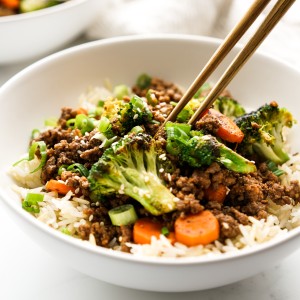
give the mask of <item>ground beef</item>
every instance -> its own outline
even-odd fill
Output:
[[[136,85],[132,87],[132,92],[141,97],[146,97],[146,93],[147,93],[149,89],[153,90],[158,101],[160,102],[164,102],[168,103],[171,101],[177,102],[181,99],[182,95],[182,92],[180,88],[173,83],[157,78],[153,77],[151,80],[150,86],[144,89],[142,89]]]

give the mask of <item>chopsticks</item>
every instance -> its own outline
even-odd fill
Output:
[[[187,123],[193,125],[198,119],[213,103],[218,96],[226,87],[259,46],[291,6],[296,0],[278,0],[270,12],[257,30],[245,46],[240,51],[215,85],[197,110]],[[251,6],[239,23],[238,23],[228,35],[199,74],[170,114],[161,126],[158,131],[169,121],[175,121],[178,113],[179,113],[218,66],[234,46],[249,28],[261,13],[270,1],[271,0],[256,0]]]

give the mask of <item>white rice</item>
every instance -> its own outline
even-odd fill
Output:
[[[18,185],[28,188],[34,188],[39,187],[42,185],[40,177],[41,175],[41,170],[31,173],[34,170],[39,166],[40,162],[40,161],[36,156],[30,161],[26,160],[26,159],[11,167],[9,171],[10,176],[18,183]],[[28,154],[23,155],[20,159],[28,157]]]

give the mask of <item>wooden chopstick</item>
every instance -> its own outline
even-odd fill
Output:
[[[212,73],[218,66],[222,61],[244,34],[257,18],[271,0],[256,0],[250,7],[246,13],[243,17],[227,36],[223,42],[218,48],[191,85],[180,100],[162,125],[161,127],[162,129],[167,121],[175,121],[178,114],[183,108],[190,100],[198,90],[206,81]]]
[[[296,0],[278,0],[277,2],[258,29],[249,41],[245,46],[238,54],[219,80],[207,96],[198,109],[191,118],[188,123],[192,125],[197,121],[198,117],[202,115],[202,113],[212,105],[214,101],[218,96],[227,86],[234,77],[255,51],[291,6]]]

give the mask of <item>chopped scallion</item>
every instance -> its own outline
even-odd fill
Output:
[[[75,172],[79,172],[82,176],[88,177],[89,173],[88,169],[86,167],[79,163],[75,163],[67,167],[67,171]]]
[[[120,100],[122,100],[124,96],[129,96],[129,90],[128,86],[124,85],[117,85],[119,86],[115,86],[113,93],[116,98]]]
[[[151,84],[152,78],[147,74],[141,74],[137,79],[136,84],[139,88],[144,89],[148,88]]]
[[[127,225],[133,224],[137,219],[137,216],[133,205],[129,204],[127,204],[111,209],[108,213],[111,220],[112,224],[116,226]]]
[[[27,193],[26,197],[25,198],[22,203],[22,208],[29,212],[35,213],[39,213],[40,212],[40,208],[39,207],[38,202],[42,202],[44,198],[44,195],[36,193]]]
[[[167,227],[162,227],[161,232],[161,234],[165,235],[165,236],[169,235],[170,232],[169,231]]]
[[[31,138],[33,139],[37,138],[40,133],[40,130],[36,129],[33,129],[31,133]]]
[[[58,120],[57,118],[53,117],[54,118],[49,118],[44,121],[44,125],[47,126],[53,127],[57,126]]]

